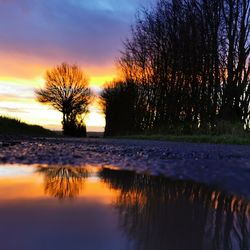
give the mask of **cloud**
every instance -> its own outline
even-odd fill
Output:
[[[48,107],[36,103],[34,99],[34,88],[38,87],[43,85],[43,77],[47,69],[64,61],[79,64],[90,77],[90,84],[96,92],[100,91],[99,87],[105,82],[111,80],[115,75],[114,61],[122,47],[122,41],[130,34],[130,26],[133,22],[138,7],[146,4],[151,0],[43,0],[0,0],[0,113],[13,115],[31,123],[61,127],[61,114]],[[87,120],[88,126],[104,125],[104,118],[96,107],[92,107],[90,116]]]
[[[0,79],[1,88],[0,89],[0,100],[1,102],[4,98],[7,99],[19,98],[30,99],[34,99],[34,87],[30,86],[22,85],[17,84],[19,83],[11,83],[3,81]]]
[[[121,47],[121,41],[129,34],[130,26],[138,6],[142,5],[146,1],[122,0],[118,1],[112,0],[52,0],[48,1],[34,0],[0,0],[0,32],[1,36],[0,43],[0,50],[10,51],[16,53],[35,56],[48,61],[55,63],[66,60],[83,64],[86,63],[92,65],[100,66],[110,64],[118,54]]]
[[[0,105],[0,109],[1,113],[20,113],[18,114],[23,113],[27,113],[29,112],[25,109],[19,108],[5,107],[1,107]]]

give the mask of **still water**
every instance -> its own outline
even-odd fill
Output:
[[[48,249],[91,250],[130,250],[159,250],[163,249],[174,250],[203,250],[250,249],[250,205],[247,201],[205,186],[190,182],[169,180],[163,177],[158,177],[110,168],[105,168],[90,166],[81,167],[61,166],[25,166],[4,165],[0,167],[0,250],[44,250]]]

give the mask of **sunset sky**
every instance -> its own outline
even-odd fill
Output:
[[[91,87],[98,92],[104,83],[113,79],[116,75],[114,60],[119,56],[119,52],[122,48],[122,40],[129,36],[131,25],[134,21],[136,12],[139,8],[148,4],[149,0],[33,0],[0,0],[0,114],[18,118],[29,123],[38,124],[51,129],[61,129],[61,114],[49,107],[35,102],[34,89],[43,86],[44,82],[43,78],[46,70],[62,62],[75,63],[79,65],[89,77]],[[99,130],[105,126],[104,117],[96,105],[92,105],[90,113],[86,120],[88,130]]]

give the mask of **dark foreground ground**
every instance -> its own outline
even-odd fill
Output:
[[[75,166],[87,164],[110,165],[139,172],[148,172],[154,175],[163,175],[175,179],[193,180],[200,183],[204,183],[234,194],[250,199],[250,146],[223,145],[203,144],[172,142],[154,141],[101,139],[41,138],[24,139],[6,138],[2,137],[0,140],[0,164],[4,164],[9,163],[14,164],[18,163],[23,164],[59,164],[66,165],[70,164]]]

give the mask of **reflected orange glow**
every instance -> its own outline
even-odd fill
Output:
[[[37,176],[35,177],[23,177],[13,178],[15,179],[9,178],[1,179],[0,182],[0,193],[1,201],[9,200],[28,199],[33,199],[40,198],[44,197],[44,192],[42,186],[42,181],[43,181],[42,177]]]
[[[44,174],[36,172],[28,171],[27,172],[20,174],[18,172],[9,176],[0,176],[0,203],[9,200],[34,199],[46,199],[50,197],[54,198],[50,192],[46,193],[45,190],[46,180]],[[79,186],[79,193],[76,194],[78,199],[89,199],[87,200],[105,204],[112,204],[117,198],[120,194],[120,191],[116,190],[110,189],[107,184],[103,183],[97,175],[97,172],[101,169],[95,167],[87,166],[85,170],[91,171],[92,175],[82,180],[82,186]],[[6,164],[6,168],[10,168],[10,166]],[[34,169],[31,167],[27,167],[27,168]],[[16,168],[21,168],[17,166]],[[58,168],[54,168],[55,170]]]
[[[102,182],[98,181],[94,181],[90,179],[87,179],[83,192],[82,193],[81,192],[79,197],[85,197],[83,198],[93,199],[97,200],[97,201],[105,204],[109,204],[113,203],[115,199],[119,196],[120,192],[121,191],[113,190],[108,188],[107,185]]]
[[[0,191],[1,201],[6,200],[32,199],[48,198],[50,196],[44,194],[43,182],[43,178],[38,176],[33,177],[21,178],[17,178],[13,180],[9,179],[5,179],[0,181]],[[91,178],[84,181],[84,186],[77,197],[79,198],[83,198],[97,201],[104,204],[112,204],[113,202],[118,196],[120,192],[116,190],[112,190],[108,188],[106,184],[98,180],[94,182]]]
[[[84,235],[97,237],[108,231],[112,233],[119,231],[130,239],[141,249],[162,249],[161,246],[181,246],[177,249],[183,249],[187,246],[198,246],[194,249],[200,249],[204,246],[210,246],[207,242],[216,242],[216,250],[226,244],[230,245],[234,244],[238,250],[244,243],[249,244],[249,202],[242,198],[227,194],[218,190],[214,190],[206,186],[188,181],[175,181],[159,176],[151,176],[125,170],[113,170],[117,167],[108,166],[104,167],[92,165],[85,166],[57,165],[0,165],[0,191],[1,223],[5,221],[3,228],[11,228],[9,233],[11,242],[14,234],[15,238],[24,230],[41,230],[54,237],[54,232],[63,228],[64,235],[71,235],[72,230],[76,229],[75,232],[80,232],[81,240]],[[19,231],[11,231],[20,224]],[[119,242],[116,235],[110,239]],[[65,229],[69,229],[69,233],[65,234]],[[114,230],[109,231],[110,224]],[[34,220],[38,223],[33,227]],[[60,232],[58,239],[62,239]],[[101,224],[102,230],[98,230]],[[47,241],[52,243],[54,239]],[[118,246],[113,249],[120,249]],[[23,236],[19,239],[27,238]],[[29,231],[26,235],[30,235]]]

